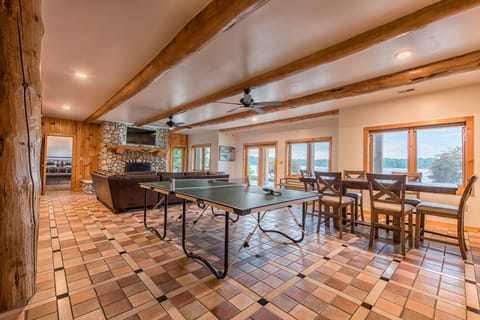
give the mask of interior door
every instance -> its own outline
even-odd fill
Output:
[[[254,145],[248,145],[244,146],[245,162],[244,171],[244,175],[249,177],[251,185],[260,186],[267,186],[274,187],[276,179],[276,144],[256,144]]]

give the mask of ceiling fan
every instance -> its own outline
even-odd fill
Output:
[[[250,94],[250,88],[246,88],[245,90],[244,88],[244,96],[241,98],[239,103],[233,103],[231,102],[219,101],[219,103],[233,104],[238,106],[234,108],[227,111],[227,112],[231,112],[241,108],[249,108],[256,112],[260,114],[264,114],[266,112],[260,108],[269,105],[273,106],[277,106],[281,105],[281,101],[269,101],[255,102],[251,95]]]
[[[173,119],[173,115],[171,116],[169,116],[169,121],[166,122],[166,126],[167,125],[169,130],[172,130],[176,128],[181,129],[190,129],[193,127],[185,125],[184,126],[184,122],[174,122]]]

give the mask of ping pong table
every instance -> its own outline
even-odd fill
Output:
[[[318,199],[319,195],[315,193],[292,190],[263,188],[255,186],[251,186],[247,183],[238,183],[234,180],[226,181],[195,179],[191,180],[183,179],[173,179],[169,181],[151,182],[140,183],[140,187],[145,188],[144,224],[147,229],[154,233],[162,239],[166,237],[167,227],[168,194],[173,194],[183,200],[181,217],[182,223],[182,248],[187,257],[196,259],[204,263],[207,267],[217,278],[222,279],[227,275],[229,266],[229,238],[230,214],[241,216],[257,213],[257,223],[254,230],[249,235],[245,241],[243,247],[248,246],[248,241],[257,227],[264,232],[271,232],[282,235],[293,243],[297,243],[303,241],[305,234],[306,202]],[[217,270],[205,257],[195,254],[187,248],[186,239],[187,200],[195,203],[201,208],[209,207],[224,210],[224,243],[223,270]],[[279,230],[269,230],[261,227],[261,221],[267,212],[287,207],[300,229],[301,233],[299,237],[295,238]],[[163,234],[147,224],[147,189],[163,194],[164,215]],[[302,223],[298,222],[292,211],[293,203],[302,203]]]

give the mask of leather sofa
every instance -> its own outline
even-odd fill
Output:
[[[179,179],[228,179],[230,175],[220,172],[205,173],[203,172],[162,172],[158,173],[154,172],[135,171],[120,175],[110,175],[105,173],[95,172],[91,174],[96,196],[98,200],[115,213],[136,208],[143,208],[144,202],[145,189],[140,187],[139,183],[144,182],[167,181],[172,178]],[[161,195],[148,189],[147,194],[147,206],[154,206],[159,200]],[[167,200],[169,204],[179,203],[182,199],[176,198],[172,193]]]

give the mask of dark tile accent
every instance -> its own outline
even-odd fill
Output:
[[[399,263],[403,262],[402,261],[401,259],[395,258],[394,257],[393,261]]]
[[[467,310],[477,314],[480,314],[480,310],[472,307],[471,306],[467,306],[466,310],[467,308]]]
[[[365,302],[362,302],[361,306],[369,310],[371,310],[373,306]]]
[[[328,261],[329,259],[330,261],[330,258],[326,256],[324,256],[323,259]]]
[[[56,296],[57,299],[60,299],[65,298],[69,296],[69,293],[67,292]]]
[[[390,280],[389,278],[382,276],[381,275],[380,279],[387,282]]]
[[[109,241],[111,241],[115,240],[115,238],[108,238]]]
[[[465,282],[469,283],[474,284],[476,285],[477,283],[475,281],[467,279],[465,279]]]
[[[342,244],[343,247],[348,247],[348,245],[346,244]]]
[[[168,299],[166,295],[162,295],[162,296],[156,298],[156,300],[160,303],[167,300]]]
[[[55,273],[57,271],[64,270],[64,267],[57,267],[59,268],[54,268]]]
[[[143,269],[141,268],[133,271],[138,274],[138,273],[143,272]]]
[[[269,303],[266,299],[262,298],[261,298],[256,302],[258,303],[263,306],[264,306]]]
[[[53,253],[57,253],[61,251],[61,249],[56,249],[58,250],[53,250]]]
[[[107,229],[104,227],[103,227],[99,229],[102,230],[102,231]]]
[[[305,275],[301,273],[298,273],[297,276],[298,277],[303,279],[304,277],[305,279]]]
[[[257,258],[261,258],[262,256],[259,254],[255,254],[256,259]]]
[[[119,254],[121,255],[127,253],[124,249],[123,251],[120,251]]]
[[[56,236],[51,237],[51,239],[58,239],[58,235]]]
[[[473,265],[475,264],[469,261],[465,261],[464,263],[469,265]]]

